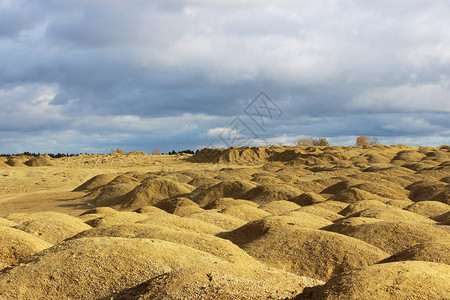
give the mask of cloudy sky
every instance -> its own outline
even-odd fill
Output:
[[[139,150],[149,152],[156,146],[163,151],[201,148],[210,145],[244,144],[248,137],[255,143],[292,143],[303,137],[327,137],[331,144],[351,145],[359,135],[376,136],[383,144],[436,145],[450,144],[450,2],[446,0],[309,1],[299,0],[258,1],[254,0],[225,1],[139,0],[64,0],[0,0],[0,153],[31,151],[36,152],[105,153],[118,146],[127,151]]]

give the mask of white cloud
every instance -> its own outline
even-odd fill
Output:
[[[399,112],[450,112],[450,92],[448,80],[444,80],[437,84],[401,85],[400,86],[376,88],[368,90],[351,100],[346,106],[348,110],[352,111],[364,110],[376,112],[390,112],[394,111]]]
[[[220,136],[225,137],[223,138],[230,137],[233,139],[245,138],[246,136],[242,134],[237,129],[233,129],[228,127],[218,127],[210,129],[207,131],[207,135],[212,138],[217,138]]]
[[[439,126],[430,124],[426,119],[410,116],[404,116],[397,119],[391,119],[389,123],[382,126],[382,128],[393,132],[404,132],[404,133],[408,132],[413,134],[421,133],[441,131],[439,130],[443,129]]]
[[[187,113],[177,116],[160,117],[152,118],[146,118],[132,115],[106,116],[87,116],[74,120],[73,127],[83,131],[88,130],[104,132],[118,132],[122,133],[127,132],[133,134],[143,134],[141,133],[156,135],[171,135],[180,134],[186,131],[205,128],[208,128],[208,125],[216,122],[220,120],[220,118],[203,114],[193,114]]]
[[[60,105],[56,105],[52,103],[58,92],[58,87],[55,85],[28,84],[19,85],[9,88],[0,89],[0,102],[2,106],[2,110],[0,110],[0,130],[27,128],[29,130],[35,127],[44,126],[61,122],[68,118],[63,114],[64,106]]]

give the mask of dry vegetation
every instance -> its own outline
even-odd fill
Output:
[[[119,148],[109,155],[83,155],[56,159],[46,156],[32,157],[0,157],[1,186],[0,205],[0,299],[450,299],[450,147],[377,146],[377,140],[361,137],[353,147],[330,147],[325,139],[300,140],[297,147],[282,146],[205,149],[196,154],[150,155],[140,152],[125,153]]]

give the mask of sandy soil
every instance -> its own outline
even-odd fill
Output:
[[[450,299],[450,147],[379,146],[358,147],[272,147],[205,149],[194,155],[150,155],[140,152],[128,154],[90,155],[56,159],[45,156],[35,158],[25,157],[0,158],[0,299],[311,299],[369,299],[375,296],[380,299]]]
[[[94,176],[101,174],[110,174],[132,172],[155,172],[166,173],[191,169],[202,170],[215,170],[230,166],[222,164],[194,164],[186,160],[187,155],[121,155],[111,154],[109,155],[83,155],[75,157],[55,159],[51,160],[52,166],[29,167],[25,165],[12,167],[4,164],[0,167],[0,218],[12,213],[27,213],[47,211],[63,212],[72,215],[78,215],[91,206],[85,204],[81,198],[86,192],[72,192],[75,188]]]

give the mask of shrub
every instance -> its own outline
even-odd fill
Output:
[[[377,137],[368,138],[365,136],[359,136],[356,140],[356,146],[374,145],[379,145],[379,142]]]
[[[111,153],[115,153],[122,154],[124,153],[122,149],[123,148],[117,147],[115,148],[117,149],[111,148]]]
[[[356,140],[356,146],[361,146],[368,145],[368,138],[365,136],[359,136]]]
[[[152,152],[153,155],[160,155],[161,153],[160,148],[159,147],[155,147]]]
[[[303,138],[298,140],[297,142],[297,146],[330,146],[330,145],[326,138],[313,138],[313,137],[309,139]]]
[[[297,145],[300,146],[312,146],[313,144],[312,139],[310,139],[302,138],[297,141]]]
[[[326,138],[312,138],[312,142],[313,146],[330,146],[330,145]]]
[[[373,137],[368,139],[368,144],[371,145],[380,145],[377,137]]]

